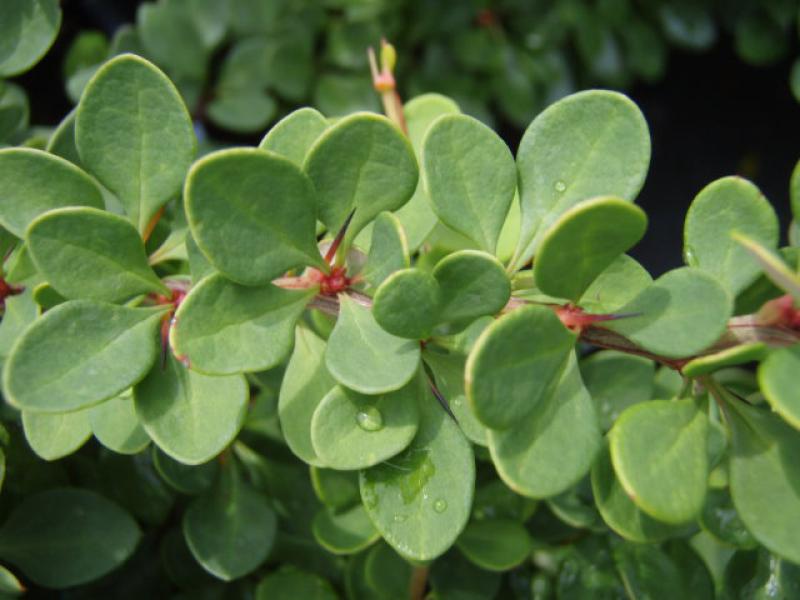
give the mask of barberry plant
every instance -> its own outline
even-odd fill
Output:
[[[393,88],[394,51],[386,44],[373,74],[390,118],[366,112],[331,120],[312,108],[297,109],[269,130],[257,148],[226,148],[199,157],[191,118],[176,88],[156,66],[134,54],[119,55],[99,68],[45,149],[0,149],[0,222],[11,253],[2,271],[5,314],[0,329],[9,479],[3,493],[0,557],[34,584],[57,589],[91,583],[96,594],[134,580],[137,590],[220,588],[220,579],[262,598],[336,597],[435,598],[655,597],[711,598],[746,590],[795,590],[800,560],[800,395],[795,371],[800,365],[800,283],[797,247],[779,248],[779,219],[755,185],[735,176],[714,181],[698,193],[685,219],[685,265],[655,279],[627,253],[645,234],[648,217],[633,203],[649,170],[650,138],[645,117],[620,93],[598,90],[576,93],[553,104],[533,119],[515,156],[497,134],[442,95],[421,95],[402,105]],[[800,215],[800,174],[792,179],[793,209]],[[0,584],[18,592],[21,586],[9,570]]]

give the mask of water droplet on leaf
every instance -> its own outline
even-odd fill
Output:
[[[360,428],[366,431],[371,432],[379,431],[383,426],[383,419],[381,413],[377,408],[370,406],[358,412],[356,416],[356,421]]]
[[[446,500],[440,498],[435,501],[433,506],[434,510],[438,513],[443,513],[447,508],[447,504]]]
[[[565,191],[567,186],[566,186],[565,182],[561,181],[557,181],[555,184],[555,190],[560,193]]]
[[[393,516],[393,521],[397,523],[401,523],[405,521],[407,519],[407,515],[397,514]]]

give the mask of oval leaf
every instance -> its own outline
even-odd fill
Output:
[[[139,422],[131,392],[127,392],[93,407],[89,412],[89,420],[93,434],[102,445],[120,454],[138,454],[149,444],[150,439]]]
[[[536,284],[541,291],[555,297],[578,301],[593,282],[611,263],[641,239],[647,227],[647,216],[640,208],[619,198],[601,197],[584,202],[566,211],[545,233],[541,239],[533,269]]]
[[[761,390],[772,407],[781,417],[795,428],[800,430],[800,386],[798,386],[797,376],[800,371],[800,346],[797,345],[773,351],[759,367],[758,378]]]
[[[398,218],[390,212],[383,212],[374,220],[369,251],[363,273],[363,277],[372,286],[376,288],[392,273],[410,267],[409,252],[405,232]]]
[[[163,204],[178,192],[196,153],[197,144],[190,116],[177,89],[156,66],[134,54],[123,54],[112,59],[99,68],[84,90],[76,115],[75,137],[82,164],[119,198],[128,216],[140,232],[144,231],[153,216]]]
[[[504,571],[512,569],[520,564],[531,554],[531,539],[524,525],[516,521],[508,519],[487,519],[470,522],[456,542],[458,549],[471,561],[482,568],[492,571]]]
[[[549,307],[528,305],[502,316],[485,329],[471,351],[466,366],[466,392],[471,408],[480,421],[490,428],[501,429],[512,427],[532,412],[558,378],[565,365],[576,340],[575,334],[567,330]]]
[[[144,377],[157,357],[156,335],[163,313],[162,309],[131,308],[85,300],[75,300],[60,305],[52,309],[28,328],[15,345],[4,369],[4,389],[10,401],[23,410],[56,413],[75,410],[98,403],[115,396]]]
[[[187,216],[194,240],[213,265],[228,278],[246,285],[265,284],[293,268],[310,265],[326,268],[316,244],[315,231],[315,193],[307,177],[289,160],[260,150],[239,148],[211,153],[194,164],[188,176],[184,193]]]
[[[3,16],[0,25],[0,77],[8,77],[22,73],[39,61],[56,39],[62,21],[62,13],[57,0],[10,0],[3,5]]]
[[[273,152],[290,160],[298,166],[302,168],[306,155],[316,140],[328,128],[328,124],[324,116],[313,108],[305,107],[294,111],[286,116],[273,126],[258,145],[260,149]]]
[[[34,413],[23,411],[22,416],[22,422],[25,436],[30,446],[38,456],[45,460],[52,461],[71,454],[81,447],[92,434],[86,409],[67,413]]]
[[[113,302],[125,300],[135,295],[151,292],[169,292],[148,264],[144,246],[135,228],[124,218],[93,208],[64,208],[45,213],[32,222],[26,234],[28,249],[36,265],[47,280],[59,293],[68,298],[84,298]]]
[[[176,325],[172,328],[170,342],[177,355],[188,358],[193,369],[210,374],[226,374],[267,370],[282,362],[290,353],[294,340],[295,325],[315,290],[285,290],[270,284],[257,287],[240,286],[216,274],[208,277],[190,291],[176,313]]]
[[[325,354],[325,363],[330,374],[342,385],[364,394],[379,394],[399,389],[409,382],[417,370],[420,357],[420,348],[417,342],[396,337],[383,330],[374,319],[372,312],[348,296],[340,295],[340,313],[329,339]]]
[[[375,293],[372,310],[375,319],[382,328],[393,335],[410,339],[425,339],[429,337],[438,321],[440,301],[440,287],[432,275],[415,267],[395,272],[383,281]]]
[[[206,376],[186,368],[170,355],[164,369],[158,366],[151,370],[147,377],[134,387],[134,399],[137,414],[146,432],[163,451],[176,460],[185,464],[194,465],[206,462],[221,452],[235,437],[242,426],[249,394],[245,379],[240,375]]]
[[[442,116],[433,123],[424,137],[422,159],[425,187],[435,212],[443,223],[473,241],[480,249],[493,253],[516,189],[517,177],[513,156],[504,141],[491,129],[473,117],[458,114]]]
[[[317,513],[312,522],[312,530],[315,540],[324,548],[334,554],[343,555],[354,554],[366,548],[376,541],[380,536],[367,515],[362,503],[359,503],[349,509],[336,513],[327,508]]]

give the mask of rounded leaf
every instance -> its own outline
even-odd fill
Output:
[[[19,238],[24,238],[27,227],[36,217],[50,210],[70,206],[87,206],[97,208],[103,208],[103,198],[99,187],[85,172],[66,160],[39,150],[26,148],[10,148],[0,150],[0,224]]]
[[[490,428],[505,429],[518,424],[520,419],[530,414],[558,379],[575,344],[576,335],[564,327],[551,308],[537,305],[528,305],[504,315],[486,328],[473,347],[466,365],[466,392],[471,408],[480,421]]]
[[[52,461],[71,454],[81,447],[92,434],[86,409],[67,413],[35,413],[23,411],[22,416],[22,422],[25,436],[30,446],[38,456],[45,460]]]
[[[283,566],[278,570],[271,573],[262,579],[255,589],[255,600],[293,600],[301,598],[305,600],[337,600],[339,597],[328,582],[315,574],[305,572],[293,566]]]
[[[39,61],[55,41],[61,24],[62,14],[58,0],[8,0],[4,3],[2,19],[0,23],[0,78],[14,76],[27,70]]]
[[[309,265],[325,268],[316,244],[315,231],[315,193],[307,177],[289,160],[261,150],[238,148],[211,153],[194,164],[187,178],[184,192],[187,216],[194,240],[203,253],[223,275],[241,284],[256,285],[267,283],[293,268]]]
[[[410,339],[428,339],[439,319],[440,295],[440,286],[430,273],[414,268],[397,271],[383,281],[374,296],[372,310],[375,319],[382,328],[393,335]]]
[[[419,425],[418,386],[416,382],[412,382],[400,390],[376,396],[366,396],[337,385],[324,397],[315,411],[311,423],[311,439],[316,454],[327,467],[342,470],[352,470],[368,468],[397,454],[407,447],[415,436]]]
[[[598,276],[621,255],[637,243],[643,236],[647,226],[647,216],[640,208],[622,199],[611,197],[601,197],[583,202],[565,212],[545,233],[541,239],[533,269],[536,285],[543,293],[577,302]]]
[[[19,567],[26,576],[39,585],[50,588],[64,588],[82,584],[99,578],[118,567],[132,555],[140,537],[139,528],[131,516],[116,504],[91,491],[72,488],[59,488],[45,491],[29,497],[13,511],[0,530],[0,557]]]
[[[273,152],[290,160],[302,168],[307,153],[317,139],[328,127],[328,123],[324,116],[313,108],[303,107],[290,113],[275,124],[264,137],[259,144],[260,149]]]
[[[599,196],[613,196],[632,201],[643,185],[649,164],[651,149],[647,123],[636,105],[624,95],[606,90],[589,90],[565,97],[541,112],[526,130],[517,153],[522,229],[518,246],[512,264],[517,269],[526,264],[535,253],[543,235],[562,213],[578,203]]]
[[[373,224],[370,246],[363,272],[364,279],[376,288],[392,273],[410,267],[409,252],[405,232],[398,218],[393,214],[386,211],[377,216]]]
[[[89,412],[89,421],[93,434],[102,445],[119,454],[138,454],[149,444],[150,439],[139,422],[131,392],[126,392],[94,407]]]
[[[9,401],[22,410],[56,413],[75,410],[96,404],[115,396],[143,378],[157,357],[156,336],[164,311],[160,309],[131,308],[85,300],[75,300],[58,305],[32,324],[16,342],[4,370],[4,390]]]
[[[492,571],[507,571],[521,564],[530,554],[532,548],[530,536],[524,525],[516,521],[508,519],[484,519],[470,522],[456,542],[458,549],[471,561],[482,568]]]
[[[312,523],[312,532],[316,541],[329,552],[343,555],[354,554],[366,548],[376,541],[380,536],[367,515],[363,506],[360,502],[345,511],[335,512],[327,508],[323,509],[316,514]]]
[[[795,345],[785,348],[775,350],[760,364],[758,372],[758,378],[761,390],[771,406],[781,417],[795,428],[800,430],[800,386],[798,386],[797,376],[800,371],[800,346]]]
[[[517,177],[513,156],[504,141],[491,129],[476,119],[466,115],[454,114],[440,117],[431,126],[424,137],[422,159],[425,187],[434,210],[443,223],[473,241],[480,249],[493,253],[516,189]]]
[[[193,369],[210,374],[227,374],[267,370],[282,362],[289,354],[293,346],[295,325],[315,290],[286,290],[270,284],[257,287],[247,287],[232,282],[217,273],[206,278],[193,288],[181,304],[175,316],[176,323],[171,332],[170,342],[177,355],[187,357]]]

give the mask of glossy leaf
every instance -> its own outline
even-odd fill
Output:
[[[22,423],[27,441],[36,454],[44,460],[55,460],[73,453],[85,443],[92,433],[86,409],[67,413],[34,413],[22,411]]]
[[[358,484],[358,474],[354,472],[345,472],[332,469],[311,466],[310,471],[311,484],[318,499],[327,506],[335,510],[346,508],[360,502],[360,494]]]
[[[52,588],[64,588],[92,581],[117,568],[131,556],[140,538],[139,528],[130,515],[114,503],[91,491],[74,488],[56,488],[29,497],[13,511],[0,530],[0,556],[20,568],[29,579],[42,586]]]
[[[150,438],[139,423],[131,393],[125,392],[92,408],[88,414],[91,430],[102,445],[120,454],[136,454],[143,450],[150,442]]]
[[[170,355],[164,369],[157,365],[150,372],[147,377],[134,387],[134,398],[136,411],[145,430],[155,443],[167,454],[182,463],[194,465],[206,462],[218,454],[231,443],[241,428],[249,395],[245,380],[241,375],[207,376],[186,368]]]
[[[184,194],[188,221],[195,241],[203,253],[223,275],[241,284],[256,285],[267,283],[292,268],[309,265],[325,268],[315,240],[315,192],[307,177],[289,160],[260,150],[240,148],[217,151],[208,155],[194,164],[187,178]]]
[[[597,196],[608,195],[631,201],[635,198],[644,182],[650,158],[650,141],[647,125],[637,106],[623,95],[611,91],[592,90],[567,96],[541,112],[526,130],[517,153],[522,221],[522,233],[512,265],[516,270],[527,263],[536,251],[543,235],[562,213],[578,203]]]
[[[773,409],[786,421],[794,427],[800,430],[800,389],[797,384],[797,377],[800,367],[800,346],[795,345],[790,347],[775,350],[761,364],[758,371],[758,376],[760,388]]]
[[[27,227],[36,217],[52,209],[70,206],[87,206],[97,208],[103,208],[103,199],[99,187],[86,173],[66,160],[39,150],[24,148],[0,149],[0,224],[19,238],[24,238]]]
[[[320,402],[336,384],[336,380],[330,375],[325,365],[325,357],[326,343],[306,327],[296,327],[294,350],[285,372],[281,386],[278,405],[278,412],[283,434],[287,444],[294,454],[307,463],[319,466],[323,464],[313,447],[311,437],[311,423],[313,415]]]
[[[781,257],[758,242],[742,234],[736,232],[730,235],[754,256],[769,279],[778,286],[793,296],[796,302],[800,302],[800,276],[789,267]]]
[[[469,443],[460,431],[457,425],[443,410],[428,391],[420,400],[421,417],[419,430],[412,444],[402,453],[386,462],[361,472],[360,477],[361,496],[368,514],[384,539],[400,554],[415,560],[430,560],[444,553],[453,543],[467,523],[472,503],[475,472],[474,457]]]
[[[363,273],[364,279],[376,288],[390,275],[396,271],[410,267],[409,252],[405,233],[398,218],[391,213],[385,212],[378,215],[373,224],[370,247]]]
[[[483,332],[470,353],[466,366],[466,393],[471,408],[480,421],[487,426],[496,429],[508,428],[518,424],[520,419],[532,413],[555,383],[566,363],[576,338],[574,334],[565,328],[550,308],[531,305],[514,310],[495,321]]]
[[[336,513],[326,508],[317,513],[312,524],[312,531],[317,542],[328,551],[334,554],[354,554],[373,544],[380,536],[367,515],[363,505],[359,503],[346,510]]]
[[[150,292],[168,293],[169,291],[149,266],[142,241],[134,227],[126,219],[92,208],[65,208],[47,212],[34,220],[27,230],[26,241],[33,260],[46,279],[59,293],[68,298],[85,298],[112,302],[125,300],[135,295]]]
[[[679,524],[695,518],[702,509],[705,498],[709,468],[706,448],[708,432],[708,419],[696,400],[689,398],[673,401],[658,400],[639,404],[625,410],[609,433],[611,456],[615,471],[627,493],[642,510],[662,521]]]
[[[75,129],[76,143],[83,165],[120,199],[128,216],[139,231],[143,231],[152,217],[164,203],[177,193],[196,154],[197,144],[190,116],[179,93],[163,73],[148,61],[131,54],[123,54],[108,61],[98,70],[85,89],[77,112]]]
[[[158,473],[170,487],[183,494],[196,495],[206,492],[218,479],[220,461],[214,460],[198,465],[187,465],[173,459],[153,445],[152,450],[152,463]]]
[[[183,532],[191,552],[204,568],[216,577],[228,581],[244,576],[256,569],[267,557],[274,542],[277,524],[277,518],[264,496],[253,489],[240,477],[234,465],[227,465],[222,471],[215,487],[206,494],[195,499],[185,512],[183,519]]]
[[[684,366],[681,371],[686,377],[695,377],[711,373],[726,367],[736,366],[763,359],[768,351],[767,345],[762,342],[741,343],[742,344],[693,359]]]
[[[549,295],[577,302],[583,295],[595,279],[621,255],[637,243],[643,236],[647,226],[647,217],[641,209],[622,199],[611,197],[600,197],[580,203],[563,213],[542,236],[533,269],[535,281],[539,289]]]
[[[410,268],[394,272],[381,283],[374,296],[372,312],[377,323],[387,332],[399,337],[411,339],[426,339],[431,336],[434,327],[439,320],[441,299],[440,287],[436,279],[427,272],[414,268]]]
[[[541,400],[535,410],[509,428],[501,431],[490,430],[488,436],[492,459],[502,480],[517,493],[534,498],[542,498],[557,495],[576,483],[588,473],[601,446],[601,435],[596,409],[581,379],[575,358],[570,355],[563,373]]]
[[[367,468],[384,461],[404,450],[411,442],[417,431],[419,424],[418,398],[419,386],[415,380],[399,390],[377,396],[366,396],[339,386],[334,387],[321,401],[315,411],[311,423],[311,441],[316,454],[327,467],[343,470],[354,470]]]
[[[5,4],[0,30],[0,77],[8,77],[24,72],[40,60],[56,39],[62,21],[62,14],[57,0],[11,0]]]
[[[8,399],[22,410],[56,413],[74,410],[93,405],[115,396],[143,378],[157,357],[156,335],[163,313],[161,309],[130,308],[84,300],[77,300],[62,304],[49,311],[26,330],[14,346],[4,370],[4,389]]]
[[[448,255],[437,263],[433,271],[433,276],[439,284],[441,300],[440,308],[442,320],[458,328],[480,316],[497,314],[504,308],[511,295],[511,283],[501,263],[495,258],[487,253],[471,250],[462,250]]]
[[[375,320],[370,310],[362,306],[348,296],[340,295],[340,313],[325,352],[325,364],[329,372],[340,384],[364,394],[379,394],[399,389],[409,381],[417,370],[420,358],[419,344],[415,341],[402,339],[385,332]]]
[[[516,173],[512,154],[502,139],[489,128],[473,117],[458,114],[442,116],[431,125],[424,138],[422,159],[425,187],[434,210],[444,224],[469,238],[482,250],[493,253],[516,189]]]
[[[506,571],[520,564],[529,556],[531,549],[531,540],[527,531],[523,525],[517,521],[506,519],[487,519],[470,522],[456,542],[457,548],[472,562],[485,569],[492,571]]]
[[[228,374],[267,370],[282,362],[290,354],[294,340],[295,325],[314,292],[307,290],[285,290],[270,284],[257,287],[240,286],[217,274],[206,278],[187,295],[176,313],[176,324],[171,333],[171,344],[177,355],[188,358],[193,369],[210,374]]]
[[[602,350],[591,355],[580,362],[580,371],[587,389],[595,404],[604,430],[608,430],[626,408],[651,398],[653,394],[655,370],[651,360],[610,350]]]
[[[637,261],[626,255],[620,255],[594,280],[578,302],[579,306],[592,313],[611,313],[615,312],[634,298],[653,281],[649,273]]]
[[[770,550],[794,562],[800,562],[800,476],[796,464],[796,458],[800,453],[800,438],[794,430],[773,414],[748,405],[738,400],[731,399],[726,402],[726,412],[732,431],[732,450],[729,461],[730,490],[734,505],[746,527],[760,543]]]
[[[309,150],[319,136],[328,128],[328,124],[324,116],[314,109],[306,107],[294,111],[275,124],[264,137],[259,144],[260,149],[270,151],[287,158],[301,168]]]
[[[773,208],[757,187],[748,181],[738,177],[726,177],[710,183],[696,196],[687,213],[684,229],[684,255],[687,265],[698,267],[712,274],[735,296],[755,280],[761,270],[749,252],[729,236],[732,231],[737,231],[770,248],[775,248],[779,237],[778,220]]]
[[[624,335],[637,344],[651,352],[670,357],[690,356],[705,349],[716,341],[723,334],[732,311],[731,297],[715,278],[696,268],[687,267],[673,270],[663,275],[627,304],[619,309],[620,313],[633,316],[609,322],[606,327]]]
[[[732,503],[731,496],[727,490],[711,489],[708,493],[705,505],[700,515],[699,522],[703,528],[722,543],[738,548],[753,548],[757,546],[757,542],[745,526]]]
[[[315,574],[305,572],[295,567],[285,566],[271,573],[262,579],[256,588],[255,593],[256,600],[292,600],[298,598],[310,600],[336,600],[338,596],[328,582]]]
[[[359,113],[342,119],[320,136],[309,151],[303,167],[316,188],[318,196],[318,217],[329,231],[337,232],[354,209],[354,215],[348,229],[346,240],[354,239],[358,232],[384,210],[393,211],[398,209],[410,199],[417,185],[418,169],[412,147],[400,131],[385,117],[366,113]]]

